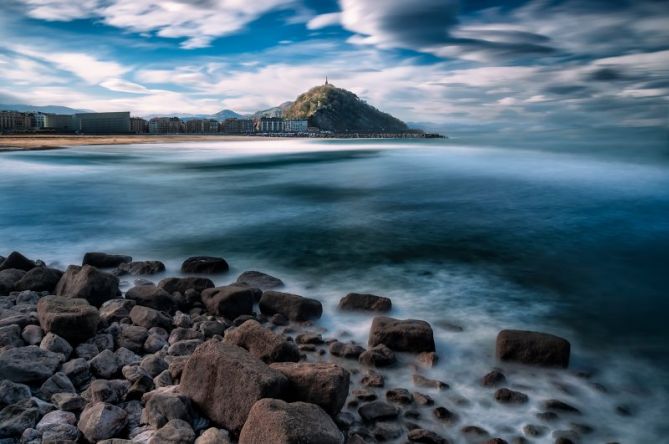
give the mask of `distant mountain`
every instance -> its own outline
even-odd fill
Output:
[[[258,111],[252,115],[252,118],[271,117],[284,117],[284,114],[288,108],[289,109],[293,102],[288,101],[283,103],[279,106],[260,111]]]
[[[234,111],[227,109],[225,109],[221,111],[212,115],[211,117],[216,119],[220,121],[222,121],[229,118],[243,118],[244,116]]]
[[[92,112],[91,110],[77,109],[73,109],[68,107],[62,106],[51,105],[45,106],[39,106],[23,104],[0,104],[0,110],[7,110],[23,112],[41,112],[46,113],[70,115],[80,113]]]
[[[396,132],[405,131],[409,129],[405,123],[389,114],[383,112],[366,103],[353,93],[349,91],[330,84],[326,84],[312,88],[299,96],[282,115],[286,119],[308,119],[309,125],[335,132],[381,132],[385,131]]]

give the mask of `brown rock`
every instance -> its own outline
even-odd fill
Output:
[[[105,301],[116,298],[119,294],[119,281],[117,277],[105,272],[100,271],[89,265],[85,265],[82,267],[71,265],[62,276],[56,287],[56,295],[65,297],[86,299],[91,304],[99,308]]]
[[[202,301],[210,314],[222,316],[231,320],[243,315],[251,315],[253,312],[253,305],[263,292],[256,288],[233,285],[225,286],[203,290],[201,294]]]
[[[414,442],[425,444],[448,444],[449,441],[441,436],[434,432],[430,431],[420,428],[415,428],[408,433],[408,437],[409,441]]]
[[[86,299],[71,298],[67,298],[56,296],[47,296],[40,299],[37,306],[38,319],[42,328],[45,332],[51,332],[60,336],[74,344],[84,341],[94,336],[97,330],[97,326],[99,321],[99,314],[97,309],[88,303]]]
[[[495,392],[495,398],[498,402],[506,404],[525,404],[528,400],[528,396],[521,392],[511,390],[507,388],[501,388]]]
[[[293,362],[299,361],[300,357],[299,351],[295,343],[286,339],[286,338],[263,327],[256,320],[248,320],[238,327],[227,330],[224,338],[224,342],[242,347],[258,358],[267,363],[288,361]]]
[[[185,294],[189,290],[193,290],[199,293],[208,288],[215,288],[214,284],[210,279],[201,277],[190,277],[180,278],[173,277],[162,279],[157,286],[170,294],[177,293]]]
[[[565,368],[569,366],[570,350],[570,343],[566,340],[557,336],[544,333],[516,330],[503,330],[497,335],[496,348],[497,358],[502,361],[513,362],[550,367],[560,367]]]
[[[257,271],[244,271],[237,279],[236,283],[242,285],[258,288],[265,290],[273,289],[283,287],[284,283],[279,279],[270,275]]]
[[[435,346],[432,329],[427,322],[419,320],[400,320],[388,317],[380,316],[373,319],[368,344],[372,347],[380,344],[384,344],[391,349],[396,351],[419,352],[431,352],[435,351]]]
[[[136,304],[162,311],[169,311],[173,309],[175,304],[170,294],[162,288],[152,285],[140,285],[130,288],[125,295],[126,299],[134,301]]]
[[[186,273],[215,274],[227,272],[229,269],[229,265],[223,258],[207,256],[196,256],[188,258],[184,261],[181,267],[181,272]]]
[[[448,389],[449,385],[446,383],[438,380],[432,379],[427,378],[419,374],[414,374],[412,378],[414,385],[420,387],[442,389]]]
[[[391,310],[392,306],[391,300],[388,298],[369,294],[353,293],[349,293],[339,301],[339,310],[351,310],[356,311],[360,310],[365,311],[386,312]]]
[[[359,358],[359,362],[364,365],[376,367],[384,367],[392,365],[396,362],[396,358],[394,352],[389,348],[383,344],[381,344],[367,350],[360,354]]]
[[[259,303],[260,311],[265,315],[270,316],[279,313],[283,315],[291,321],[304,321],[321,318],[322,312],[322,304],[317,300],[303,297],[298,295],[268,290],[263,293]]]
[[[168,316],[158,310],[140,305],[135,305],[130,312],[129,316],[133,323],[134,324],[149,329],[155,327],[160,327],[166,329],[170,329],[172,326],[172,319]]]
[[[498,370],[493,370],[486,374],[482,379],[482,385],[486,387],[493,387],[502,384],[506,382],[506,378],[502,372]]]
[[[116,255],[99,252],[89,252],[84,255],[82,263],[83,266],[87,265],[92,266],[98,268],[113,268],[125,263],[128,263],[132,261],[132,257],[123,255]]]

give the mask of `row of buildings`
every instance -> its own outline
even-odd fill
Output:
[[[0,111],[0,133],[40,132],[96,134],[180,134],[186,133],[195,134],[212,134],[216,133],[239,134],[250,134],[254,133],[271,134],[295,134],[306,133],[317,129],[308,127],[307,119],[292,120],[273,117],[265,117],[254,119],[227,119],[222,122],[212,119],[192,119],[184,120],[177,117],[158,117],[147,120],[139,117],[131,117],[129,112],[85,113],[80,113],[69,115],[35,112]]]

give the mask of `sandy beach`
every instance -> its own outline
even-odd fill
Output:
[[[266,140],[266,137],[235,135],[218,135],[185,134],[181,135],[103,135],[99,136],[91,135],[30,135],[22,136],[18,135],[0,136],[0,151],[61,149],[69,146],[94,145],[142,144],[161,143],[170,143],[200,141],[235,141]]]

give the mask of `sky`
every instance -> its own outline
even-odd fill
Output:
[[[580,139],[587,137],[666,143],[669,114],[669,0],[616,1],[612,0],[462,0],[1,0],[0,15],[0,103],[66,106],[97,111],[130,110],[134,115],[211,114],[227,108],[244,114],[278,105],[323,82],[326,75],[334,85],[351,90],[371,104],[408,122],[416,122],[457,134],[526,135]]]

